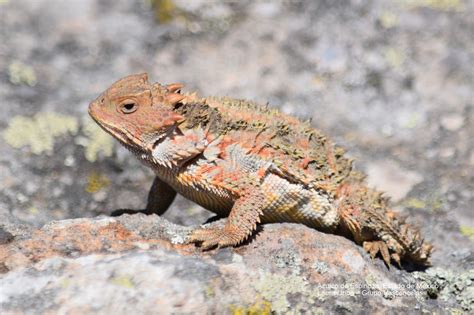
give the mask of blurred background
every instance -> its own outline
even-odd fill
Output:
[[[118,0],[0,0],[0,95],[2,107],[0,114],[0,221],[40,226],[52,220],[98,216],[119,208],[143,208],[153,174],[97,127],[87,115],[88,103],[115,81],[128,74],[148,72],[151,80],[163,83],[182,82],[188,92],[196,90],[201,94],[253,99],[303,119],[311,118],[314,126],[327,134],[357,159],[355,166],[369,174],[368,181],[391,196],[395,209],[409,216],[409,221],[422,226],[423,233],[438,248],[433,257],[435,264],[456,268],[473,266],[474,222],[473,84],[474,47],[473,2],[468,0],[316,1]],[[173,222],[186,225],[203,223],[211,214],[180,197],[165,216]]]

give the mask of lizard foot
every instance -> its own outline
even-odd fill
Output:
[[[369,253],[372,259],[374,259],[376,255],[380,252],[382,257],[389,269],[390,267],[390,262],[391,260],[389,250],[386,243],[382,241],[374,241],[370,242],[366,240],[363,244],[363,248]]]
[[[260,217],[262,214],[262,209],[265,202],[265,195],[258,189],[253,189],[247,194],[236,200],[224,227],[213,227],[206,229],[197,229],[192,232],[189,238],[189,243],[200,243],[202,249],[206,250],[215,247],[224,247],[237,245],[249,237],[255,230],[257,225],[260,221]]]
[[[189,238],[188,243],[200,243],[200,247],[204,250],[207,250],[217,246],[217,248],[237,245],[240,241],[237,236],[233,234],[225,228],[211,228],[207,229],[197,229],[192,232]]]

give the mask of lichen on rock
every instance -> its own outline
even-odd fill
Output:
[[[48,155],[52,155],[55,141],[55,139],[68,133],[73,135],[77,133],[78,129],[78,122],[76,117],[50,112],[41,112],[32,117],[20,116],[16,116],[11,119],[8,128],[3,133],[4,140],[10,145],[15,148],[20,148],[26,146],[31,147],[31,152],[38,155],[43,153]]]
[[[8,69],[9,79],[11,83],[18,85],[25,84],[23,85],[35,86],[37,83],[37,79],[36,74],[34,70],[31,66],[25,64],[19,61],[14,61],[9,65]]]
[[[85,147],[85,155],[86,159],[90,162],[95,162],[98,158],[101,153],[103,156],[108,157],[112,155],[113,151],[113,141],[112,137],[101,129],[90,118],[86,117],[82,121],[82,128],[84,135],[85,133],[86,138],[82,138],[76,139],[76,143],[77,143]]]

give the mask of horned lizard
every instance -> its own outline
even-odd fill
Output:
[[[346,157],[342,148],[336,146],[321,132],[311,127],[309,122],[303,122],[278,110],[249,101],[222,97],[200,97],[195,93],[181,93],[182,84],[149,84],[147,73],[127,76],[116,82],[89,105],[89,113],[96,122],[154,171],[156,177],[150,189],[146,213],[163,214],[178,193],[220,216],[229,216],[223,228],[197,228],[190,234],[189,243],[199,243],[203,249],[239,245],[254,232],[258,223],[277,222],[296,222],[327,232],[347,236],[365,248],[373,258],[379,253],[388,266],[392,259],[396,262],[407,261],[428,266],[432,247],[421,238],[419,232],[399,218],[389,207],[388,200],[379,192],[367,187],[362,174],[352,168],[352,160]]]

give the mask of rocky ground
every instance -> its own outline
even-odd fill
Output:
[[[474,153],[473,149],[474,9],[472,1],[450,0],[347,1],[240,1],[182,0],[118,1],[0,0],[0,96],[4,107],[0,114],[0,313],[173,313],[298,313],[304,311],[341,313],[392,310],[400,312],[440,310],[454,314],[474,311]],[[225,95],[257,100],[311,122],[349,150],[357,160],[356,167],[367,172],[370,184],[388,192],[396,209],[407,216],[437,248],[433,255],[433,267],[423,271],[409,272],[386,268],[380,260],[373,262],[360,248],[344,238],[323,234],[300,225],[278,224],[264,226],[251,242],[240,247],[201,254],[190,246],[180,244],[189,227],[203,222],[212,215],[184,199],[178,199],[162,219],[155,216],[105,217],[114,209],[143,207],[153,175],[96,127],[87,116],[87,104],[116,79],[138,72],[148,72],[153,81],[185,83],[187,90],[197,90],[204,95]],[[343,285],[344,291],[335,291],[335,284]]]

